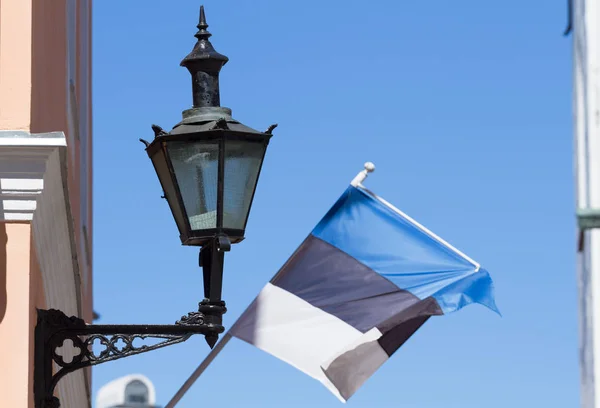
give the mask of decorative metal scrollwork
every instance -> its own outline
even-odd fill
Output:
[[[51,352],[53,361],[62,368],[68,369],[94,365],[141,353],[185,341],[192,335],[190,334],[177,335],[159,334],[137,334],[131,335],[125,334],[105,335],[95,334],[82,338],[78,336],[64,335],[60,332],[52,340],[52,348]],[[63,345],[65,340],[71,340],[74,348],[79,351],[70,362],[66,362],[61,354],[57,354],[57,349]],[[137,339],[145,340],[151,338],[164,339],[157,344],[136,346],[132,343]],[[103,348],[100,352],[94,351],[94,345],[97,340]],[[124,346],[116,345],[120,341],[124,342]]]
[[[197,312],[191,312],[186,316],[182,316],[180,320],[177,321],[176,324],[186,326],[201,325],[205,323],[205,317],[203,313]]]
[[[201,334],[213,337],[225,331],[219,322],[207,321],[204,314],[200,312],[191,312],[173,325],[87,325],[83,320],[73,316],[69,317],[60,311],[52,309],[48,310],[38,310],[38,319],[35,331],[36,348],[35,353],[34,391],[37,407],[50,408],[60,408],[60,402],[53,394],[59,380],[66,375],[79,369],[154,350],[185,341],[195,334]],[[69,362],[58,351],[64,346],[66,339],[71,341],[73,348],[72,358]],[[157,339],[158,343],[137,345],[133,343],[138,340]],[[103,346],[102,350],[94,350],[95,345]],[[59,368],[54,371],[53,362]]]

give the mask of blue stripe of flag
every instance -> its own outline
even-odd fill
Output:
[[[480,303],[498,312],[494,299],[492,280],[486,270],[480,269],[455,251],[423,231],[410,221],[382,203],[366,191],[350,186],[315,228],[311,234],[344,252],[395,284],[399,288],[407,291],[421,299],[431,297],[435,298],[444,313],[453,312],[471,303]]]

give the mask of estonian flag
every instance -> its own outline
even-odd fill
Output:
[[[441,315],[453,312],[471,303],[479,303],[497,312],[493,292],[493,284],[488,272],[471,259],[391,205],[359,185],[349,187],[272,280],[264,288],[246,311],[231,328],[230,334],[251,344],[286,362],[321,382],[342,401],[346,401],[395,351],[433,315]]]

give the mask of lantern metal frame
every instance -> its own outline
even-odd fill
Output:
[[[178,212],[182,215],[185,231],[180,230],[180,239],[183,245],[196,246],[205,246],[214,236],[223,235],[229,237],[231,243],[239,243],[244,239],[245,231],[255,194],[268,144],[272,133],[258,132],[244,126],[227,115],[229,110],[225,108],[219,108],[222,115],[219,119],[213,120],[199,109],[192,109],[201,112],[194,117],[188,116],[196,121],[179,127],[191,128],[188,134],[181,131],[177,133],[173,132],[167,133],[154,124],[154,129],[159,129],[153,141],[147,145],[146,152],[151,159],[161,150],[169,173],[169,181],[172,186],[167,186],[160,180],[164,192],[172,213]],[[174,142],[211,142],[218,145],[218,164],[216,210],[216,227],[196,230],[192,229],[169,151],[168,145]],[[244,223],[242,229],[229,228],[224,226],[224,192],[225,188],[226,144],[230,141],[241,141],[251,143],[262,144],[263,150],[248,207],[244,216]],[[172,188],[176,197],[168,197],[165,192]],[[243,131],[235,130],[236,127],[244,127]],[[157,173],[159,172],[153,159],[153,164]],[[207,128],[210,130],[195,130],[198,128]],[[178,130],[177,126],[174,130]]]

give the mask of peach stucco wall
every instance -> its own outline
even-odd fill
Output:
[[[30,223],[0,223],[0,343],[0,359],[3,375],[0,384],[0,394],[2,398],[2,406],[11,407],[33,407],[33,396],[31,392],[33,385],[33,365],[27,363],[33,361],[33,342],[26,339],[33,339],[33,330],[35,323],[35,307],[45,307],[44,295],[38,263],[32,246],[31,227]]]
[[[75,241],[82,264],[80,269],[82,280],[81,294],[83,318],[90,322],[93,314],[92,305],[92,162],[91,135],[92,131],[91,76],[91,0],[61,0],[43,1],[21,0],[0,0],[0,130],[24,130],[33,133],[60,131],[65,133],[68,143],[68,187],[76,237]],[[83,192],[82,185],[87,185]]]
[[[0,129],[9,129],[28,130],[30,126],[31,88],[31,53],[32,21],[31,16],[32,2],[25,0],[0,0]]]
[[[66,47],[66,16],[64,0],[54,0],[50,1],[34,1],[29,18],[32,22],[31,32],[31,69],[29,79],[31,83],[30,124],[30,132],[35,133],[54,131],[66,131],[67,124],[66,102],[67,98],[66,71],[67,62]],[[0,51],[0,65],[4,64],[4,60]],[[0,0],[1,3],[8,0]]]
[[[27,131],[33,133],[60,131],[67,136],[68,191],[81,277],[81,316],[90,323],[92,319],[92,228],[91,69],[91,0],[0,0],[0,131]],[[32,407],[33,345],[33,332],[36,318],[35,307],[45,307],[43,281],[32,241],[32,229],[29,223],[0,223],[0,366],[4,374],[0,383],[0,407]],[[70,93],[71,81],[74,92]]]

